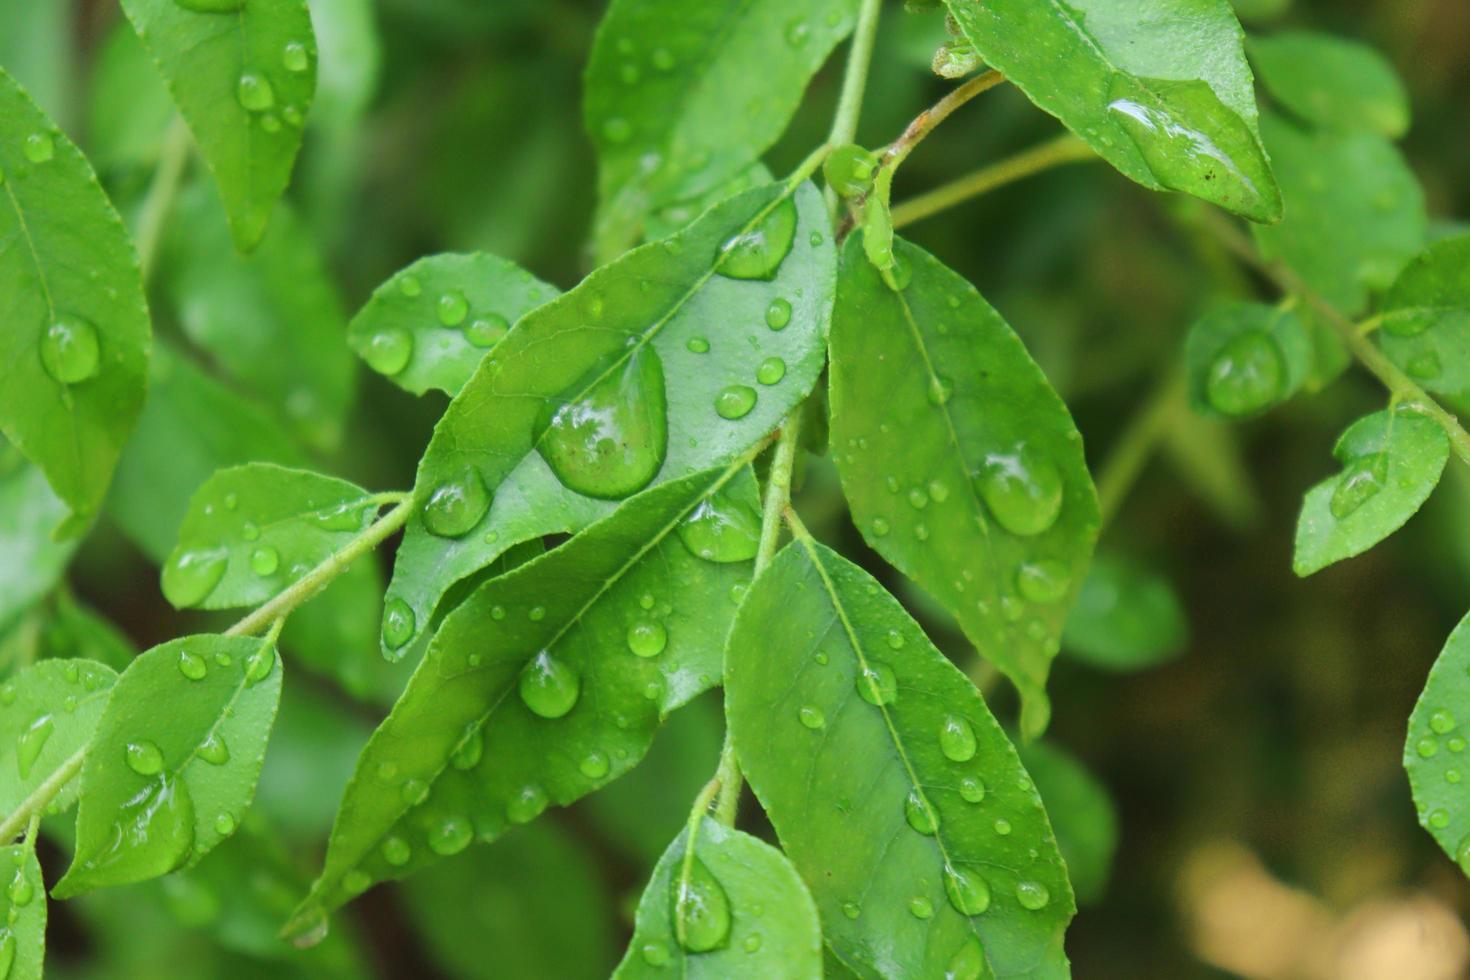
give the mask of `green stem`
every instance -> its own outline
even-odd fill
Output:
[[[891,212],[892,222],[895,229],[936,214],[969,199],[1058,165],[1095,158],[1093,151],[1079,139],[1068,133],[999,162],[991,164],[895,205]]]
[[[181,117],[176,116],[166,133],[152,180],[140,210],[137,224],[136,241],[143,281],[148,281],[156,261],[159,243],[168,214],[172,207],[188,158],[190,139],[188,130]]]
[[[896,169],[922,140],[958,108],[979,95],[1004,82],[1005,77],[995,70],[988,70],[969,79],[949,92],[931,107],[920,113],[885,151],[881,165],[891,170]]]
[[[783,512],[790,502],[790,491],[800,435],[800,406],[787,420],[781,431],[772,462],[763,503],[762,523],[758,549],[755,559],[755,575],[759,575],[774,557],[779,541]]]
[[[827,147],[833,148],[854,142],[873,52],[882,0],[862,0],[847,59],[842,87],[832,123],[826,143]],[[825,199],[834,225],[840,212],[840,205],[835,191],[829,186],[825,192]]]
[[[29,823],[33,817],[37,817],[67,782],[79,772],[85,760],[89,745],[84,745],[63,762],[48,778],[34,789],[0,825],[0,842],[11,842]]]
[[[1163,435],[1167,432],[1171,418],[1184,406],[1185,374],[1181,366],[1168,370],[1149,397],[1130,420],[1115,443],[1111,453],[1100,470],[1096,482],[1102,526],[1106,527],[1114,517]]]

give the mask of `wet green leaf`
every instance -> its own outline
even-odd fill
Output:
[[[1044,729],[1049,711],[1044,685],[1068,609],[1085,575],[1100,523],[1096,496],[1072,418],[1020,341],[994,309],[964,280],[924,251],[900,239],[895,252],[901,291],[891,290],[851,239],[845,247],[832,335],[832,445],[854,521],[871,547],[921,585],[958,618],[968,638],[1017,685],[1026,700],[1025,729],[1033,734]]]
[[[38,466],[73,514],[62,524],[62,534],[76,534],[91,521],[103,499],[123,444],[133,429],[143,404],[151,329],[136,256],[120,220],[83,155],[35,105],[11,77],[0,70],[0,242],[12,243],[0,252],[0,309],[5,310],[6,328],[0,332],[0,359],[6,366],[6,383],[0,387],[0,431]]]
[[[643,239],[649,241],[670,236],[684,228],[711,207],[743,192],[769,183],[775,179],[765,164],[755,163],[708,191],[694,198],[669,205],[648,215],[645,220]]]
[[[76,850],[72,865],[52,890],[58,899],[98,888],[153,878],[193,864],[234,831],[252,797],[280,696],[282,672],[273,643],[257,638],[199,634],[160,644],[136,658],[114,686],[81,770]]]
[[[0,846],[0,880],[6,887],[0,894],[0,914],[7,924],[0,932],[0,965],[4,966],[6,980],[42,980],[47,916],[46,892],[41,868],[35,853],[35,839],[20,844]]]
[[[617,980],[666,976],[668,971],[687,978],[761,977],[788,980],[819,980],[822,976],[822,935],[815,904],[800,876],[781,852],[756,838],[702,816],[699,822],[678,835],[659,861],[638,905],[635,930],[625,956],[612,976]]]
[[[1281,259],[1344,314],[1355,315],[1366,305],[1370,291],[1386,289],[1405,262],[1423,246],[1427,224],[1423,193],[1399,151],[1390,142],[1370,132],[1307,131],[1269,112],[1263,117],[1262,128],[1286,206],[1286,218],[1275,226],[1254,228],[1257,243],[1265,257]]]
[[[1264,87],[1285,109],[1312,125],[1344,130],[1366,129],[1393,140],[1402,137],[1409,129],[1410,115],[1407,92],[1390,63],[1376,50],[1359,42],[1311,31],[1285,31],[1266,37],[1252,37],[1247,48]]]
[[[1306,328],[1292,309],[1253,303],[1235,303],[1213,310],[1191,325],[1185,342],[1190,406],[1203,414],[1227,418],[1245,418],[1284,402],[1303,386],[1312,370],[1313,348]]]
[[[1017,747],[1021,760],[1034,780],[1052,822],[1060,851],[1065,861],[1069,879],[1080,907],[1093,905],[1101,899],[1109,878],[1119,833],[1116,808],[1106,787],[1081,762],[1054,744],[1040,741]]]
[[[61,767],[64,762],[91,740],[117,675],[110,667],[90,660],[46,659],[26,667],[0,687],[0,811],[8,814]],[[70,807],[78,796],[75,779],[61,788],[50,804],[59,812]]]
[[[1031,0],[944,0],[950,12],[983,59],[1017,85],[1034,103],[1059,119],[1126,176],[1151,189],[1187,192],[1261,223],[1280,219],[1282,203],[1258,130],[1253,78],[1243,52],[1243,35],[1227,0],[1195,0],[1183,6],[1176,0],[1070,0],[1066,3]]]
[[[1159,572],[1136,560],[1122,555],[1103,552],[1097,555],[1062,634],[1063,649],[1072,657],[1104,670],[1129,671],[1144,669],[1172,659],[1182,651],[1188,640],[1188,623],[1180,601],[1171,583]]]
[[[123,9],[162,74],[219,188],[235,245],[244,252],[261,243],[274,206],[287,185],[301,140],[301,131],[316,85],[316,44],[305,0],[257,0],[236,4],[212,4],[220,10],[201,10],[211,4],[186,4],[171,0],[122,0]]]
[[[59,581],[76,547],[75,541],[56,542],[51,533],[67,515],[67,505],[57,497],[41,471],[28,463],[10,447],[0,443],[0,554],[5,557],[0,563],[0,626],[46,594]]]
[[[402,388],[418,395],[432,388],[454,395],[464,386],[488,350],[499,342],[522,316],[559,295],[559,291],[509,261],[487,253],[445,254],[423,257],[384,282],[351,321],[347,340],[368,365]]]
[[[1380,311],[1382,322],[1378,337],[1385,354],[1428,390],[1452,396],[1470,395],[1470,235],[1438,240],[1414,258],[1404,269],[1386,295]]]
[[[407,607],[406,625],[383,644],[391,657],[421,631],[449,586],[484,566],[514,543],[548,533],[574,531],[611,511],[611,500],[650,481],[664,482],[729,460],[768,434],[811,389],[821,369],[836,272],[828,219],[818,192],[808,183],[791,194],[779,185],[758,189],[719,205],[676,237],[642,247],[595,273],[567,294],[524,317],[487,358],[446,411],[419,466],[415,493],[419,508],[407,527],[388,594],[388,611]],[[780,379],[762,382],[762,365],[781,366]]]
[[[1470,617],[1465,618],[1450,635],[1430,672],[1410,717],[1403,757],[1420,823],[1466,874],[1470,876],[1470,808],[1461,782],[1466,773],[1467,713],[1470,709]]]
[[[1344,470],[1307,491],[1297,528],[1293,564],[1296,574],[1306,576],[1333,563],[1366,551],[1401,527],[1416,512],[1437,485],[1449,454],[1448,438],[1438,424],[1407,406],[1375,413],[1358,420],[1342,434],[1333,453]]]
[[[364,750],[333,829],[324,870],[289,928],[298,934],[374,882],[395,878],[536,818],[548,805],[566,805],[626,772],[643,757],[663,716],[712,685],[720,674],[720,645],[735,607],[731,591],[750,576],[754,537],[740,560],[725,552],[716,560],[695,557],[690,544],[711,499],[725,513],[756,510],[754,483],[747,467],[696,474],[645,492],[556,550],[478,588],[445,619],[402,697]]]
[[[861,977],[999,976],[1066,977],[1063,932],[1074,911],[1071,887],[1041,801],[1014,750],[973,685],[937,651],[899,604],[865,572],[808,538],[789,545],[751,586],[731,631],[726,654],[727,715],[741,764],[789,856],[816,897],[828,943],[844,963]]]
[[[754,163],[777,140],[800,103],[807,84],[835,45],[853,28],[856,0],[717,0],[693,5],[677,0],[615,0],[604,16],[585,72],[584,121],[598,151],[600,204],[594,231],[594,251],[600,263],[612,259],[642,238],[642,224],[651,212],[701,197]]]

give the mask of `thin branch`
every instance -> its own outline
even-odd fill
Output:
[[[918,144],[952,113],[967,102],[1006,81],[1005,77],[995,70],[988,70],[969,79],[949,92],[932,106],[922,112],[909,124],[901,135],[888,146],[883,155],[880,166],[895,170]]]
[[[156,261],[163,228],[177,192],[188,158],[190,139],[188,130],[181,117],[176,116],[166,133],[152,180],[140,209],[137,226],[136,241],[143,281],[148,281]]]
[[[1185,374],[1181,365],[1169,369],[1148,398],[1129,421],[1099,471],[1096,483],[1102,526],[1106,527],[1114,517],[1169,425],[1171,418],[1184,407]]]
[[[0,825],[0,842],[10,842],[27,826],[33,815],[39,815],[68,781],[79,772],[85,760],[89,745],[83,745],[60,765],[49,777],[34,789]]]

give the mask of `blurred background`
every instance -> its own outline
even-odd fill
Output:
[[[1096,473],[1114,468],[1121,435],[1148,432],[1136,478],[1104,535],[1096,577],[1055,673],[1053,729],[1029,757],[1071,859],[1083,907],[1067,938],[1077,977],[1450,978],[1468,974],[1470,884],[1419,827],[1400,759],[1408,714],[1445,636],[1470,607],[1470,477],[1454,465],[1424,512],[1378,549],[1301,581],[1290,570],[1292,532],[1303,491],[1336,470],[1329,449],[1346,423],[1384,402],[1376,382],[1357,373],[1249,423],[1227,428],[1193,415],[1168,384],[1191,320],[1222,298],[1276,297],[1197,231],[1186,207],[1090,162],[1054,170],[910,227],[905,233],[971,279],[1015,327],[1073,409]],[[0,658],[62,653],[115,659],[215,620],[170,609],[157,590],[157,567],[190,492],[216,466],[253,458],[304,461],[377,489],[406,488],[444,398],[415,398],[361,369],[341,433],[314,431],[212,359],[196,325],[224,308],[287,323],[341,324],[385,277],[425,253],[479,249],[502,254],[565,289],[584,274],[597,175],[580,116],[581,72],[603,4],[568,0],[309,0],[321,47],[321,85],[291,194],[291,240],[249,260],[231,254],[211,190],[188,186],[175,210],[150,296],[157,330],[171,349],[102,524],[73,557],[62,589],[6,599]],[[717,698],[706,697],[675,717],[635,773],[581,804],[352,904],[321,947],[297,953],[274,933],[313,870],[356,753],[408,674],[377,658],[377,617],[386,559],[379,555],[306,609],[285,638],[293,668],[248,831],[187,875],[52,905],[48,965],[54,977],[230,976],[575,978],[605,976],[621,955],[639,891],[715,763],[722,729]],[[135,213],[167,132],[172,109],[113,1],[0,0],[0,59],[90,156],[120,211]],[[1253,33],[1305,26],[1368,42],[1386,55],[1409,87],[1415,120],[1402,148],[1441,227],[1470,214],[1470,5],[1461,0],[1237,0]],[[895,201],[1053,136],[1060,126],[1004,86],[948,121],[904,166]],[[897,2],[887,7],[858,138],[880,146],[948,87],[927,68],[945,33],[938,16],[905,14]],[[809,459],[797,506],[816,531],[883,577],[960,665],[989,680],[950,623],[868,552],[847,522],[830,465]],[[834,58],[768,163],[781,174],[826,136],[841,63]],[[1014,699],[998,684],[991,699],[1000,718],[1014,721]],[[65,853],[48,841],[42,857],[53,880]],[[179,405],[215,404],[214,421],[189,418]],[[758,808],[748,799],[743,825],[761,833]],[[186,426],[187,452],[163,435]]]

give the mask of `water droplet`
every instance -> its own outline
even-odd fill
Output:
[[[521,824],[527,823],[539,816],[545,809],[548,803],[548,799],[544,791],[537,785],[528,785],[520,790],[509,802],[506,809],[507,817],[512,823]]]
[[[215,817],[214,826],[216,832],[222,836],[227,836],[232,835],[236,827],[236,822],[234,817],[227,813],[220,813]]]
[[[27,876],[25,867],[23,865],[17,868],[7,890],[8,897],[13,906],[23,906],[28,905],[34,896],[35,889],[31,879]],[[0,978],[5,977],[6,973],[0,973]]]
[[[293,41],[285,45],[282,52],[282,61],[285,68],[289,71],[298,73],[308,70],[310,60],[308,52],[305,46],[299,42]]]
[[[1446,734],[1452,730],[1456,724],[1454,717],[1451,713],[1443,709],[1432,711],[1429,721],[1430,729],[1439,734]]]
[[[196,751],[198,756],[209,764],[218,766],[227,763],[230,757],[227,745],[222,735],[217,731],[211,731],[199,745]]]
[[[772,331],[779,331],[783,329],[789,324],[792,313],[792,307],[789,301],[781,297],[776,297],[770,301],[765,314],[765,322]]]
[[[906,642],[902,633],[896,629],[890,629],[886,636],[886,642],[891,649],[897,650],[903,648]]]
[[[411,607],[403,599],[395,597],[386,602],[382,630],[382,634],[385,645],[391,650],[397,650],[403,647],[413,635],[416,625],[416,617]]]
[[[1444,829],[1449,824],[1449,814],[1445,809],[1440,808],[1431,812],[1428,817],[1429,826],[1435,829]]]
[[[939,733],[939,741],[942,753],[951,761],[964,762],[974,757],[977,749],[977,741],[972,727],[967,720],[956,715],[949,715],[944,722]]]
[[[689,952],[702,953],[717,949],[726,943],[730,931],[731,919],[729,900],[720,883],[697,856],[688,862],[687,873],[677,874],[673,880],[675,932],[679,944]]]
[[[662,624],[655,622],[639,621],[630,627],[627,634],[627,641],[630,651],[638,657],[647,658],[658,656],[667,646],[667,632]]]
[[[679,538],[691,553],[705,560],[718,563],[731,563],[747,561],[755,557],[759,544],[761,517],[744,501],[723,488],[700,502],[677,527]]]
[[[916,509],[922,510],[929,504],[929,498],[926,492],[921,488],[915,487],[908,492],[907,499],[910,505]]]
[[[1422,758],[1428,759],[1436,755],[1439,749],[1439,744],[1436,739],[1429,737],[1424,737],[1417,742],[1416,749],[1418,755]]]
[[[760,384],[769,386],[779,383],[785,375],[786,365],[782,358],[773,356],[762,361],[757,370],[757,379]]]
[[[1070,571],[1065,563],[1051,558],[1022,564],[1017,572],[1017,590],[1028,600],[1039,603],[1050,603],[1064,598],[1071,583]]]
[[[752,933],[743,941],[742,946],[747,953],[754,953],[760,950],[763,944],[763,936],[759,933]]]
[[[483,734],[479,726],[471,725],[451,753],[450,761],[454,768],[463,771],[473,769],[480,761],[483,754],[483,747],[484,743]]]
[[[931,375],[928,387],[928,399],[932,405],[939,406],[946,405],[953,395],[953,383],[948,379],[939,375]]]
[[[932,903],[927,898],[920,896],[916,896],[910,900],[908,907],[911,914],[916,918],[923,920],[931,919],[934,911]]]
[[[851,920],[856,920],[861,914],[861,909],[859,905],[853,902],[847,902],[842,905],[842,911],[845,917]]]
[[[38,757],[54,731],[54,720],[52,714],[44,713],[35,718],[17,738],[16,749],[18,774],[22,780],[28,779]]]
[[[491,348],[509,332],[510,324],[505,317],[492,313],[471,320],[464,328],[465,337],[474,346],[480,348]]]
[[[364,359],[372,369],[386,376],[393,376],[401,372],[409,363],[413,350],[413,337],[407,330],[399,327],[389,327],[379,331],[371,337],[363,354]]]
[[[1456,859],[1463,872],[1470,876],[1470,836],[1466,836],[1460,843],[1456,852]]]
[[[411,298],[419,296],[422,290],[422,282],[414,275],[408,274],[403,276],[399,281],[399,287],[402,294],[407,297]]]
[[[64,314],[48,327],[41,340],[40,355],[45,370],[55,380],[64,384],[78,384],[97,375],[100,367],[99,336],[93,324],[79,316]]]
[[[880,517],[881,518],[874,518],[871,524],[872,534],[877,537],[882,537],[890,533],[891,527],[888,521]]]
[[[642,957],[648,965],[656,967],[665,966],[670,960],[671,954],[665,943],[651,942],[644,945],[641,950]]]
[[[531,608],[528,612],[528,618],[532,621],[541,621],[545,616],[545,607],[537,605]]]
[[[753,409],[757,399],[756,391],[749,386],[736,384],[725,387],[716,397],[715,406],[717,414],[728,420],[734,420],[744,417]]]
[[[1002,527],[1016,535],[1031,536],[1044,532],[1056,522],[1063,503],[1063,486],[1060,473],[1055,465],[1021,446],[1009,454],[988,454],[982,473],[977,476],[978,489],[988,508]]]
[[[938,812],[919,789],[915,788],[907,796],[904,803],[904,815],[910,827],[919,833],[928,836],[934,835],[939,827],[940,819]]]
[[[236,89],[237,98],[241,106],[250,112],[259,113],[272,108],[275,103],[274,92],[270,82],[263,76],[253,72],[244,72],[239,78]]]
[[[579,769],[582,774],[590,779],[598,780],[606,777],[610,770],[610,762],[608,757],[605,753],[598,751],[593,751],[583,758],[579,764]]]
[[[676,63],[675,57],[665,48],[659,47],[654,50],[651,55],[651,60],[655,68],[661,71],[668,71],[672,70]]]
[[[381,846],[381,852],[386,862],[394,866],[401,866],[407,863],[411,856],[411,847],[402,837],[390,836],[384,840]]]
[[[473,838],[473,830],[469,821],[462,817],[450,816],[441,820],[430,832],[428,838],[429,847],[433,852],[442,856],[448,856],[458,853],[466,848]]]
[[[448,327],[454,327],[463,322],[468,314],[469,306],[468,301],[464,294],[457,290],[451,290],[440,295],[436,304],[437,317],[442,324]]]
[[[966,777],[960,781],[959,789],[961,797],[969,803],[979,803],[984,800],[986,793],[983,781],[973,777]]]
[[[794,20],[787,24],[785,32],[785,38],[788,44],[793,47],[799,47],[805,44],[810,34],[809,25],[799,20]]]
[[[491,495],[477,469],[472,466],[464,466],[457,475],[443,481],[433,490],[424,506],[423,521],[425,528],[436,536],[450,538],[463,536],[480,522],[490,507]]]
[[[1281,397],[1287,374],[1284,358],[1279,346],[1271,336],[1261,330],[1248,330],[1237,334],[1224,345],[1209,364],[1205,380],[1206,396],[1211,406],[1223,414],[1234,417],[1247,416],[1268,407]]]
[[[1430,350],[1415,355],[1405,364],[1405,369],[1413,378],[1423,381],[1431,381],[1439,377],[1442,372],[1442,365],[1438,353]]]
[[[252,571],[261,576],[268,576],[274,573],[279,566],[279,554],[275,548],[268,546],[263,546],[254,550],[250,559],[250,564]]]
[[[132,770],[140,775],[147,776],[155,775],[162,771],[163,765],[163,759],[161,751],[155,743],[145,740],[128,743],[125,748],[125,757],[127,764]]]
[[[1017,898],[1022,907],[1032,911],[1038,911],[1046,907],[1050,899],[1049,891],[1045,885],[1039,882],[1027,880],[1022,880],[1017,883],[1015,890]]]
[[[45,133],[33,133],[26,137],[23,146],[23,153],[30,162],[38,164],[50,161],[54,154],[54,142],[51,136]]]
[[[563,485],[576,492],[602,499],[619,499],[647,487],[662,466],[668,444],[664,373],[657,353],[651,345],[638,346],[623,362],[598,366],[574,386],[571,399],[549,404],[538,425],[538,450]]]
[[[729,278],[772,280],[781,263],[789,252],[793,243],[797,222],[797,211],[794,201],[788,197],[775,206],[753,227],[730,238],[722,245],[718,271]]]
[[[869,663],[861,672],[856,683],[858,692],[864,701],[873,705],[884,705],[892,703],[896,700],[897,692],[896,678],[891,668],[880,662]]]
[[[1335,519],[1344,520],[1379,493],[1388,480],[1388,455],[1381,452],[1363,455],[1349,462],[1339,477],[1329,502],[1329,510]]]
[[[572,710],[580,695],[580,677],[572,667],[554,658],[546,651],[540,651],[526,666],[521,673],[518,687],[521,699],[529,710],[542,718],[553,719],[562,717]]]
[[[183,553],[165,566],[162,577],[163,592],[172,604],[180,608],[197,605],[208,597],[222,578],[226,568],[227,553],[223,548],[207,551],[192,551]]]
[[[262,642],[247,660],[244,670],[247,685],[252,686],[264,680],[269,677],[275,665],[276,655],[274,644],[270,642]]]
[[[1002,818],[998,818],[993,822],[993,827],[996,833],[1001,836],[1008,836],[1012,831],[1012,826],[1008,819]]]
[[[403,783],[400,789],[402,799],[411,806],[418,806],[426,801],[430,792],[430,787],[425,781],[411,777]]]
[[[689,339],[686,343],[687,349],[691,352],[699,354],[707,353],[710,348],[709,342],[705,338],[696,336]]]
[[[798,710],[798,717],[801,724],[808,729],[815,730],[823,728],[825,724],[825,716],[821,709],[812,705],[805,705]]]
[[[946,864],[944,868],[944,885],[946,894],[952,906],[963,915],[971,916],[982,914],[989,908],[991,897],[989,885],[981,875],[977,872]]]

